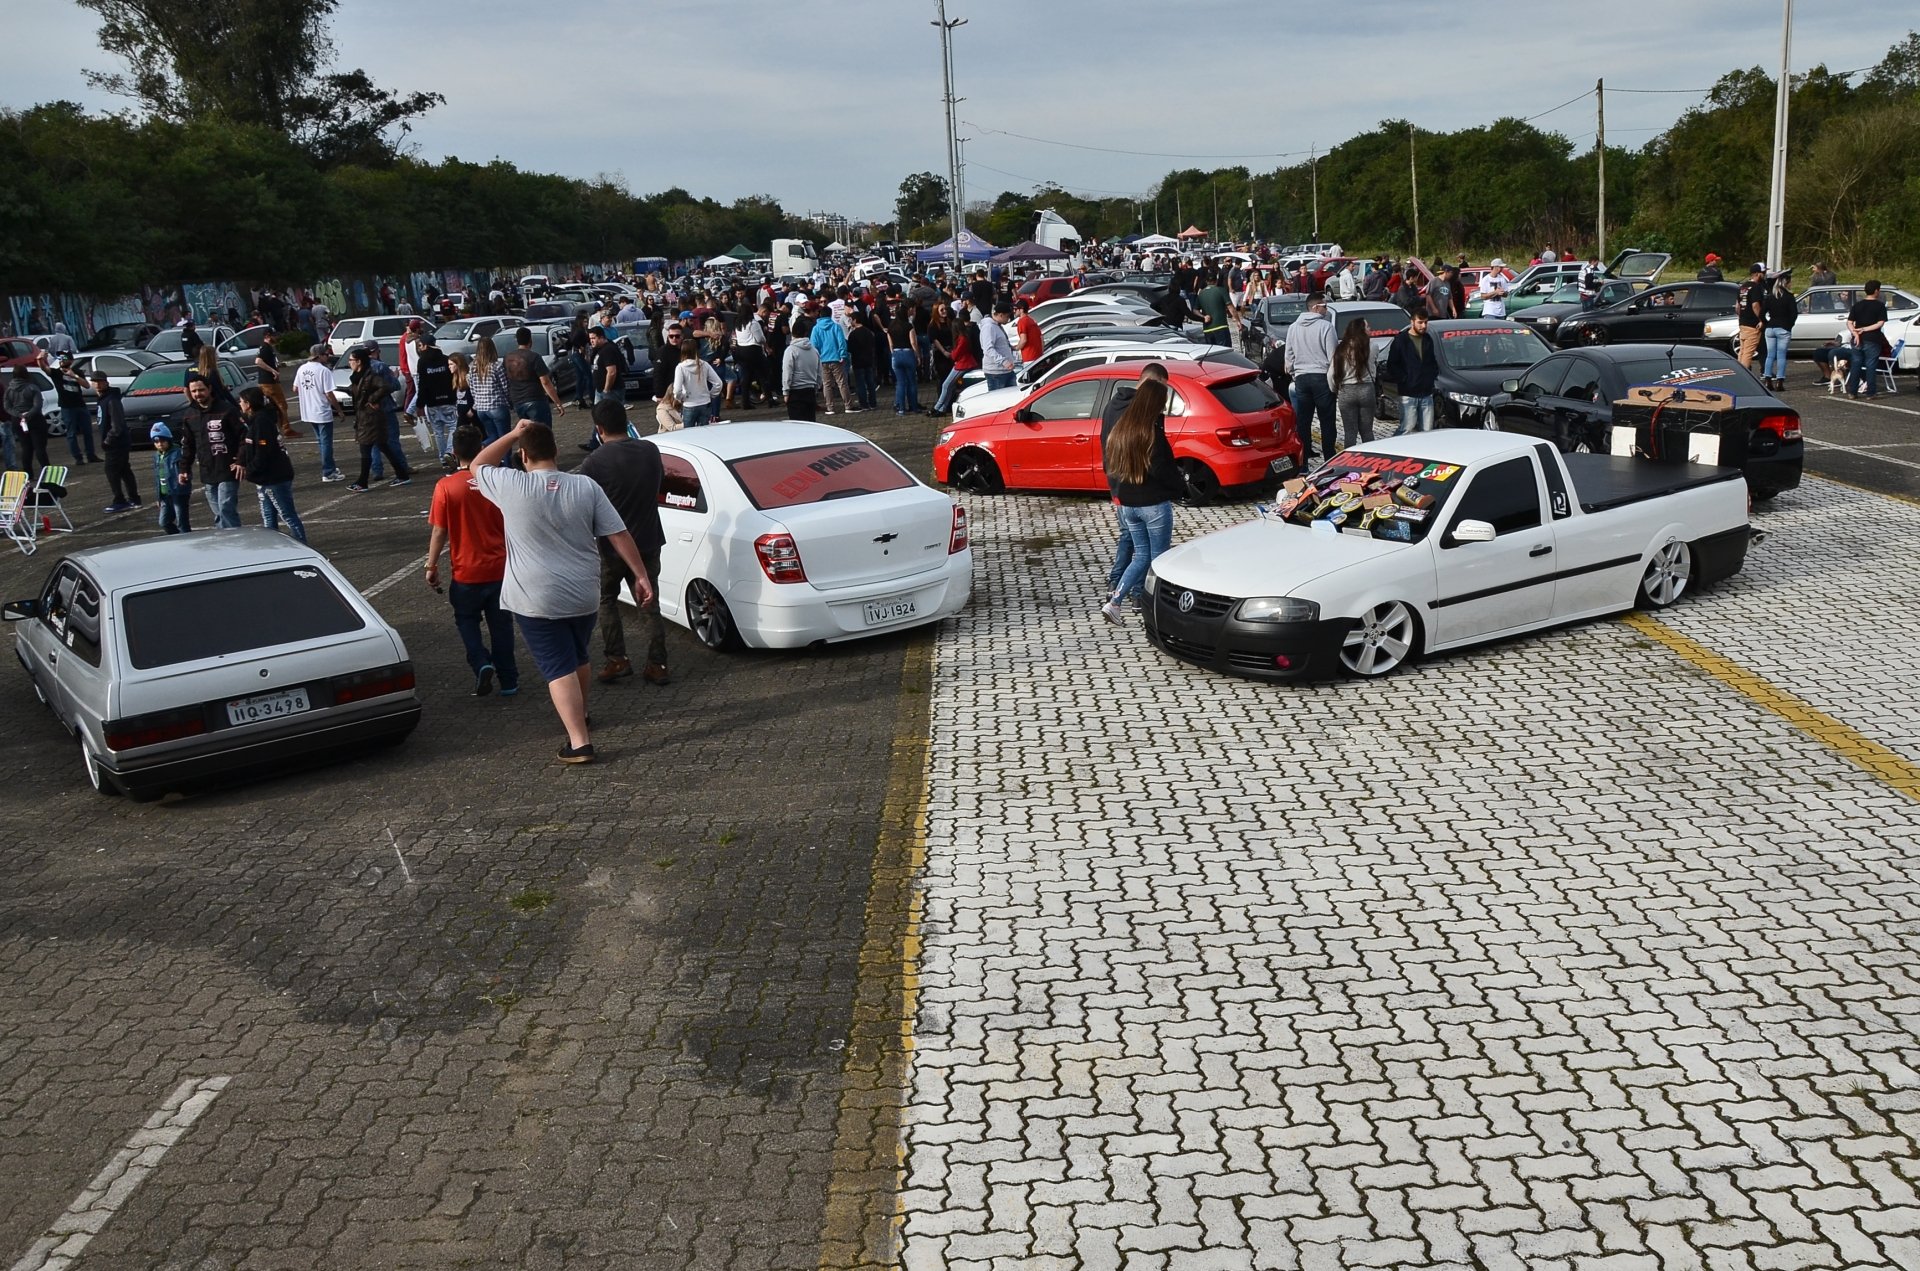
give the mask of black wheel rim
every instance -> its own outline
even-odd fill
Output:
[[[969,452],[955,458],[952,483],[959,488],[974,493],[990,493],[995,483],[989,460],[977,453]]]
[[[704,580],[695,580],[689,587],[689,608],[690,624],[695,634],[707,647],[717,649],[724,645],[730,633],[730,620],[724,602],[715,589]]]

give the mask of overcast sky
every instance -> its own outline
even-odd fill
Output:
[[[1440,131],[1548,111],[1606,74],[1609,141],[1642,145],[1700,97],[1689,93],[1625,93],[1623,89],[1703,89],[1731,68],[1778,63],[1781,6],[1771,0],[1611,0],[1603,5],[1552,0],[1366,0],[1330,6],[1282,5],[1273,0],[948,0],[948,17],[968,19],[954,36],[969,201],[1051,180],[1085,194],[1141,194],[1171,168],[1244,164],[1258,173],[1295,160],[1278,156],[1329,146],[1392,117]],[[657,0],[615,5],[469,0],[444,5],[342,0],[334,29],[338,66],[362,67],[387,88],[438,90],[448,99],[414,130],[418,152],[583,176],[617,172],[640,194],[677,185],[721,200],[770,193],[787,208],[887,221],[902,177],[946,166],[935,0]],[[67,0],[8,0],[6,30],[11,48],[0,101],[11,108],[62,98],[109,110],[118,103],[86,86],[83,69],[119,69],[95,44],[95,16]],[[1870,67],[1917,22],[1909,5],[1800,0],[1793,66]],[[1591,98],[1536,121],[1590,146],[1595,123]],[[1005,132],[1110,151],[1016,139]]]

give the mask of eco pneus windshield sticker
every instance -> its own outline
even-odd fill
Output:
[[[1438,499],[1419,488],[1423,482],[1445,483],[1460,473],[1460,466],[1394,456],[1349,453],[1338,456],[1313,474],[1284,482],[1273,509],[1260,508],[1260,515],[1307,524],[1320,521],[1336,529],[1348,526],[1405,542],[1411,535],[1411,524],[1423,519]],[[1394,520],[1406,520],[1408,525],[1392,526]]]

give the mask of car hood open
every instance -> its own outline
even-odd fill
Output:
[[[1289,595],[1317,579],[1346,568],[1403,553],[1413,545],[1355,535],[1328,533],[1273,520],[1253,520],[1174,547],[1156,558],[1153,568],[1163,585],[1200,590],[1228,596]]]

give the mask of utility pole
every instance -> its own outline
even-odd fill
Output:
[[[1176,224],[1179,219],[1184,219],[1181,203],[1180,191],[1176,188]],[[1179,231],[1176,231],[1177,238]]]
[[[1249,243],[1254,244],[1258,242],[1257,227],[1257,215],[1255,209],[1255,200],[1250,196],[1247,200],[1247,205],[1249,212]]]
[[[1213,215],[1213,232],[1212,241],[1216,243],[1220,242],[1219,231],[1219,221],[1217,191],[1217,179],[1210,178],[1210,191],[1212,199]]]
[[[1784,268],[1784,221],[1790,77],[1790,50],[1793,4],[1792,0],[1784,0],[1781,65],[1777,86],[1775,126],[1766,261],[1774,270]]]
[[[1320,238],[1320,231],[1318,219],[1317,188],[1317,148],[1310,151],[1310,177],[1312,192],[1312,199],[1313,241],[1318,242]]]
[[[1410,177],[1412,200],[1414,251],[1415,258],[1421,256],[1417,185],[1416,133],[1414,125],[1410,122],[1409,127]]]
[[[955,122],[955,107],[958,100],[954,95],[951,34],[954,28],[966,23],[966,19],[947,20],[945,10],[945,0],[936,0],[938,17],[934,23],[941,31],[949,169],[949,214],[955,269],[959,269],[961,264],[960,235],[963,229],[959,168],[960,154]]]
[[[1595,255],[1604,264],[1606,260],[1605,222],[1606,218],[1605,187],[1604,78],[1596,81],[1597,117],[1596,151],[1598,172],[1598,194],[1596,244]]]

